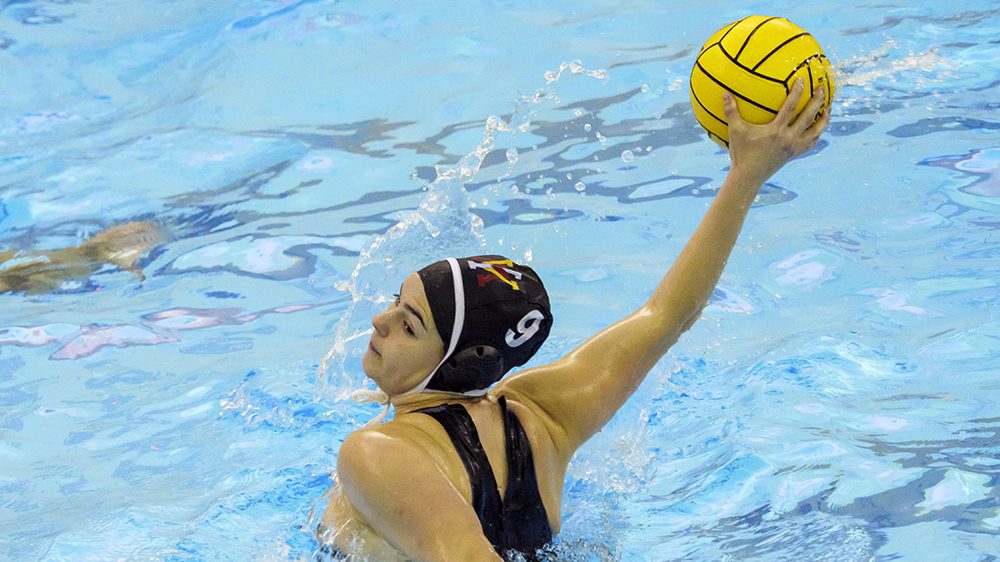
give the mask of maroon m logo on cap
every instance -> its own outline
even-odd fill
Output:
[[[480,288],[491,282],[499,279],[516,290],[520,290],[516,280],[521,280],[522,274],[516,270],[512,269],[514,265],[512,261],[508,259],[501,260],[492,260],[481,262],[468,260],[469,268],[475,270],[484,270],[485,272],[477,272],[477,283]],[[505,274],[506,274],[513,278],[508,278]]]

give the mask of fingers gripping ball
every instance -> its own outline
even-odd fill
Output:
[[[805,89],[796,109],[796,115],[805,107],[813,90],[822,84],[827,89],[823,109],[828,108],[834,96],[835,83],[832,67],[816,40],[807,32],[784,18],[761,16],[749,16],[725,26],[710,37],[701,50],[693,68],[690,83],[690,95],[695,117],[711,138],[721,145],[728,147],[729,133],[723,105],[723,91],[732,91],[743,119],[751,123],[762,124],[770,122],[778,112],[797,78],[803,78]]]

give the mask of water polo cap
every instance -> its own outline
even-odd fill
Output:
[[[549,300],[544,286],[535,271],[501,256],[490,255],[461,258],[450,258],[436,262],[418,271],[438,332],[447,348],[441,363],[420,384],[405,394],[434,390],[473,395],[485,395],[486,389],[514,367],[522,365],[530,359],[548,336],[552,322]]]

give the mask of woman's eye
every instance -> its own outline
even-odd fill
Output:
[[[394,304],[399,305],[400,303],[400,296],[398,293],[393,295],[394,297]]]
[[[404,322],[404,328],[407,334],[412,336],[415,335],[415,334],[408,322]]]

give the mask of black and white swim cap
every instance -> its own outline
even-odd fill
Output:
[[[502,256],[488,255],[462,258],[449,258],[431,264],[417,272],[422,282],[438,332],[446,346],[444,358],[434,371],[408,394],[428,389],[473,395],[480,395],[512,368],[526,363],[537,351],[549,334],[552,317],[547,293],[537,273],[529,267],[515,263]]]

